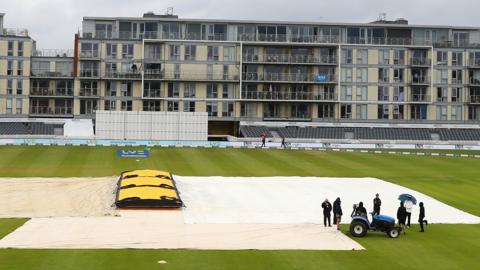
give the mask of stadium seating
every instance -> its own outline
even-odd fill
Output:
[[[299,127],[295,126],[277,127],[247,126],[241,126],[240,132],[243,137],[259,137],[261,133],[265,133],[269,136],[271,135],[270,131],[275,131],[279,136],[291,139],[295,138],[304,139],[339,139],[374,140],[382,140],[389,141],[393,140],[410,141],[430,141],[438,138],[442,141],[480,141],[480,129],[450,128],[410,128],[388,127]]]
[[[38,122],[0,122],[0,135],[55,135],[55,129],[62,129],[63,134],[63,124],[49,124]]]

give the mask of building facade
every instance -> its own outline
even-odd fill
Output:
[[[480,28],[466,27],[410,25],[404,20],[354,24],[179,19],[178,16],[147,14],[138,18],[85,17],[83,21],[83,31],[76,35],[74,52],[41,52],[35,50],[35,42],[27,35],[3,29],[0,38],[0,114],[4,116],[25,117],[61,117],[92,118],[96,110],[191,111],[208,112],[210,121],[228,123],[244,120],[267,121],[324,121],[423,122],[454,123],[480,120]]]

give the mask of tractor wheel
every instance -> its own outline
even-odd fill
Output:
[[[362,221],[353,221],[350,225],[350,234],[355,237],[364,237],[367,233],[367,225]]]
[[[391,228],[387,233],[390,238],[398,238],[400,233],[400,230],[397,228]]]

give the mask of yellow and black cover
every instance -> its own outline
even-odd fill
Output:
[[[152,170],[138,170],[134,171],[123,172],[120,177],[118,182],[115,206],[122,208],[166,208],[171,207],[175,208],[182,207],[183,203],[181,200],[173,178],[171,174],[167,172]]]

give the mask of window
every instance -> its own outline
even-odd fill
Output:
[[[393,104],[393,119],[397,120],[401,120],[404,119],[404,105],[399,105],[395,104],[394,106]]]
[[[225,84],[223,85],[222,98],[227,99],[232,99],[234,96],[234,85],[232,84]]]
[[[405,50],[399,49],[395,49],[394,52],[394,65],[404,65],[405,63]]]
[[[180,79],[181,74],[180,65],[179,63],[175,63],[174,68],[174,79]]]
[[[62,76],[69,77],[73,77],[73,63],[71,62],[56,62],[55,65],[55,72]]]
[[[107,111],[115,111],[116,109],[116,101],[114,100],[105,100],[104,103],[104,110]]]
[[[349,104],[342,104],[341,107],[341,113],[340,117],[343,119],[351,119],[352,117],[351,106],[353,105]]]
[[[378,109],[377,118],[380,119],[389,119],[389,108],[388,104],[380,104],[378,105]]]
[[[8,41],[8,50],[7,55],[9,56],[13,56],[14,44],[14,42],[12,41]]]
[[[367,83],[368,81],[368,68],[357,68],[357,82]]]
[[[334,118],[335,116],[335,109],[333,104],[318,104],[318,118],[327,119]]]
[[[195,102],[193,101],[184,101],[184,106],[183,111],[186,112],[195,112]]]
[[[379,86],[378,89],[378,101],[388,101],[389,99],[389,87],[387,86]]]
[[[212,64],[208,64],[207,67],[207,79],[212,80],[213,78],[213,66]]]
[[[463,52],[452,52],[452,66],[463,66]]]
[[[341,50],[341,63],[344,64],[352,64],[353,53],[351,48],[345,48]]]
[[[22,102],[23,103],[21,98],[17,98],[16,101],[16,114],[22,114],[22,104],[23,106]]]
[[[365,104],[357,104],[356,107],[356,119],[360,119],[363,120],[367,119],[367,105]]]
[[[229,67],[228,65],[224,65],[223,68],[223,80],[228,80],[229,78]]]
[[[225,46],[224,49],[224,53],[223,57],[224,61],[235,61],[235,47],[231,46]]]
[[[82,43],[81,46],[81,57],[90,58],[95,58],[99,57],[98,50],[98,44],[96,43]]]
[[[448,53],[445,51],[437,51],[437,65],[448,65]]]
[[[7,98],[9,99],[6,99],[6,113],[8,114],[12,114],[12,102],[13,102],[11,98]]]
[[[130,100],[126,100],[128,101],[121,101],[121,111],[132,111],[132,101]]]
[[[388,49],[381,49],[377,52],[379,52],[379,64],[382,65],[387,65],[389,64],[390,54],[389,56],[390,52]]]
[[[22,41],[18,41],[18,44],[17,55],[21,57],[22,56],[24,55],[24,43]]]
[[[440,102],[447,102],[448,100],[448,88],[446,87],[437,87],[437,101]]]
[[[342,82],[352,82],[352,68],[342,68],[341,79]]]
[[[156,44],[148,44],[146,45],[145,46],[145,59],[158,60],[161,58],[161,46]]]
[[[117,57],[117,44],[107,43],[106,46],[106,57],[110,59],[116,59]]]
[[[402,68],[394,68],[394,82],[404,82],[404,69]]]
[[[357,49],[357,65],[360,64],[368,64],[368,50],[366,49]]]
[[[389,80],[389,68],[379,68],[378,71],[379,82],[387,82],[388,84]]]
[[[169,45],[169,60],[180,60],[180,46],[178,45]]]
[[[11,79],[7,79],[7,95],[12,95],[13,93],[13,80]]]
[[[445,105],[439,105],[435,108],[437,108],[437,120],[447,120],[447,106]]]
[[[396,102],[401,102],[405,101],[405,91],[404,86],[395,86],[393,89],[393,101]]]
[[[150,100],[146,101],[143,101],[143,111],[160,111],[160,101],[156,100]]]
[[[232,102],[222,102],[222,116],[225,117],[233,117],[234,115],[234,103]]]
[[[130,82],[121,82],[120,86],[121,96],[126,97],[131,97],[132,95],[132,83]]]
[[[23,74],[23,62],[22,60],[18,60],[17,63],[17,74],[18,76],[22,76]]]
[[[81,81],[80,84],[80,91],[79,95],[82,96],[97,96],[98,94],[98,87],[97,81]]]
[[[207,60],[212,61],[218,61],[219,59],[219,47],[217,46],[208,46],[207,51]]]
[[[105,84],[106,89],[105,91],[105,95],[108,96],[116,96],[116,82],[114,81],[107,81]]]
[[[80,114],[84,115],[89,114],[93,114],[97,108],[97,101],[95,100],[80,100]]]
[[[367,91],[368,87],[366,86],[357,86],[356,91],[356,100],[359,101],[367,101],[368,97]]]
[[[462,120],[462,106],[452,106],[451,109],[451,120]]]
[[[184,98],[195,98],[196,94],[196,84],[192,82],[188,83],[185,83],[184,86]]]
[[[342,86],[341,89],[341,100],[344,101],[351,101],[352,99],[352,87],[350,86]]]
[[[22,95],[23,89],[23,81],[19,79],[17,81],[17,85],[16,94],[18,95]]]
[[[31,71],[32,75],[38,75],[43,74],[46,72],[50,71],[50,62],[48,61],[43,61],[37,62],[39,61],[35,61],[31,62],[32,67],[30,68],[32,69]]]
[[[185,45],[185,60],[188,61],[194,61],[196,58],[196,45]]]
[[[211,101],[207,101],[206,106],[206,110],[208,114],[208,116],[216,116],[218,115],[217,102]]]
[[[133,53],[134,48],[133,44],[123,44],[122,49],[122,59],[132,59],[133,57],[134,51]]]
[[[173,112],[178,112],[179,108],[179,106],[178,101],[168,101],[167,104],[167,110]]]
[[[168,91],[167,96],[170,98],[178,98],[179,96],[179,83],[168,83]],[[178,104],[177,105],[178,107]]]
[[[8,60],[7,65],[7,75],[13,75],[13,62],[12,60]]]
[[[218,92],[217,85],[215,84],[207,84],[207,98],[218,98]]]
[[[459,69],[455,70],[456,69],[452,70],[452,84],[462,84],[462,70]]]
[[[462,88],[458,87],[453,87],[452,89],[452,93],[451,102],[461,102],[461,92]]]
[[[440,70],[437,70],[437,83],[442,84],[448,84],[448,70],[444,69]]]

